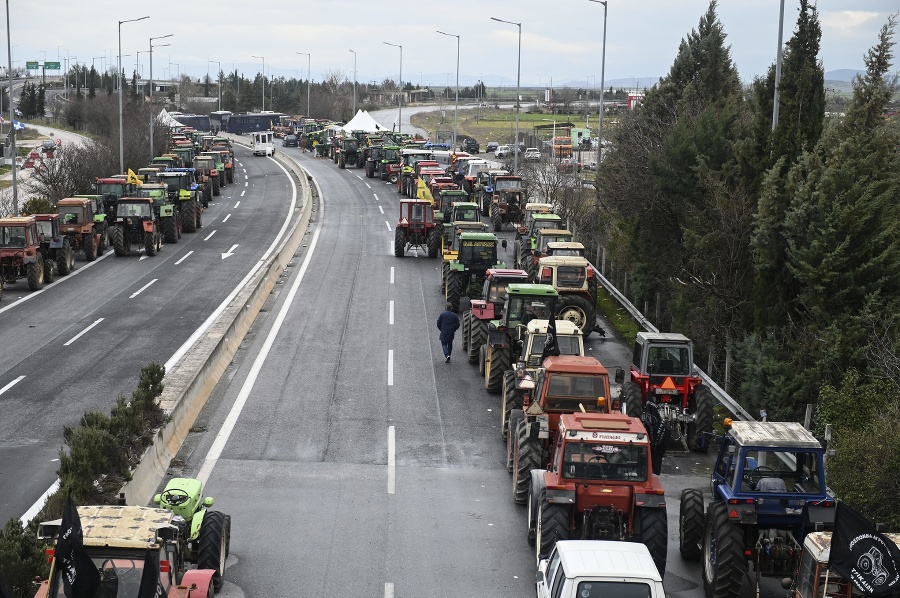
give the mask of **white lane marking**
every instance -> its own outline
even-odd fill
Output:
[[[390,299],[389,304],[389,325],[393,325],[394,323],[394,301]]]
[[[167,372],[171,371],[188,350],[207,330],[262,265],[267,258],[279,244],[289,225],[297,202],[297,190],[294,182],[287,170],[276,161],[272,160],[289,178],[292,190],[291,202],[284,221],[278,234],[266,251],[235,288],[211,314],[204,322],[178,350],[167,361],[164,365]],[[318,192],[321,198],[321,191]]]
[[[394,598],[394,584],[390,582],[386,582],[385,585],[385,589],[384,598]]]
[[[285,319],[288,311],[292,306],[300,285],[303,280],[315,251],[321,229],[321,220],[314,234],[304,261],[276,318],[271,329],[268,334],[234,403],[206,456],[197,477],[205,484],[208,480],[217,461],[220,457],[242,411]],[[324,211],[322,197],[320,190],[318,210],[320,215]],[[289,213],[294,213],[292,208]]]
[[[388,367],[387,386],[393,386],[394,377],[393,374],[393,350],[388,350]]]
[[[239,245],[234,243],[228,251],[221,254],[223,260],[232,255],[234,255],[235,250]]]
[[[209,235],[204,238],[204,241],[206,241],[210,239],[217,231],[218,230],[213,230]]]
[[[388,426],[388,437],[387,472],[388,478],[387,485],[389,494],[395,494],[396,478],[395,453],[395,426]],[[393,589],[391,586],[391,595],[393,595]],[[386,585],[386,597],[387,595],[387,583]]]
[[[380,206],[378,206],[381,213],[382,214],[384,214],[384,210],[383,210],[382,206],[378,205]]]
[[[238,200],[235,204],[234,208],[236,209],[239,206],[241,202],[239,201]]]
[[[245,180],[250,178],[249,177],[249,176],[245,174]]]
[[[142,287],[137,291],[128,297],[131,298],[129,299],[137,297],[139,295],[153,284],[159,280],[157,279],[152,279],[152,280]]]
[[[23,526],[28,524],[32,518],[36,516],[43,507],[48,497],[57,491],[60,486],[60,481],[58,478],[37,500],[20,519]]]
[[[360,175],[356,174],[357,178],[361,180],[363,180],[363,179]]]
[[[12,303],[4,307],[0,308],[0,314],[1,314],[24,302],[32,299],[38,296],[57,285],[61,284],[67,280],[70,280],[114,253],[111,251],[101,256],[97,257],[95,261],[86,264],[71,272],[67,276],[58,278],[55,282],[44,286],[43,290],[31,292]]]
[[[246,191],[247,190],[243,190],[240,195],[240,197],[243,197],[245,195]],[[234,206],[237,207],[237,206],[238,205]],[[239,201],[238,204],[240,203]]]
[[[245,186],[246,188],[249,184],[246,180],[245,182]]]
[[[242,168],[242,170],[245,174],[246,172],[246,168]]]
[[[389,232],[392,230],[390,225],[388,221],[385,221],[386,226]]]
[[[82,336],[92,329],[104,320],[104,318],[99,318],[64,344],[64,346],[69,346],[76,341]]]
[[[179,265],[191,255],[194,251],[192,250],[187,253],[181,258],[177,261],[176,260],[175,265]]]
[[[10,382],[1,389],[0,390],[0,395],[2,395],[26,377],[25,375],[22,375]]]
[[[393,267],[390,267],[390,284],[394,284],[395,267],[391,266]]]
[[[225,216],[225,217],[222,221],[222,223],[226,222],[231,216],[231,214],[230,213]]]
[[[379,199],[376,193],[373,193],[374,196],[376,201],[380,200]]]
[[[366,183],[366,186],[371,189],[371,185],[368,183]]]

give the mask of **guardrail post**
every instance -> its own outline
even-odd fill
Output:
[[[602,250],[601,275],[602,273],[605,277],[606,275],[606,249],[604,246]]]

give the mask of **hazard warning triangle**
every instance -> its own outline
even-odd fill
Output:
[[[666,377],[666,378],[661,386],[662,389],[675,389],[676,387],[671,377]]]

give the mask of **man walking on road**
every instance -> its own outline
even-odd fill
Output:
[[[449,363],[451,359],[452,345],[456,330],[460,327],[460,322],[458,317],[452,310],[452,304],[448,302],[445,307],[445,311],[441,313],[437,321],[437,327],[440,331],[440,340],[445,358],[445,362]]]

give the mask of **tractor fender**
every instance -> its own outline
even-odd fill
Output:
[[[153,221],[149,220],[144,220],[146,221],[142,221],[143,229],[145,233],[150,233],[154,232],[155,223]]]
[[[484,300],[476,299],[470,300],[470,305],[472,316],[480,320],[491,320],[495,319],[495,307],[493,303],[490,303]]]
[[[212,579],[215,571],[210,569],[190,569],[184,573],[179,587],[187,587],[196,586],[196,596],[205,596],[209,594],[209,589],[212,584]],[[170,588],[169,592],[171,595],[172,591]],[[192,591],[191,595],[195,595]]]
[[[488,336],[489,334],[488,343],[491,347],[501,348],[507,346],[507,336],[505,332],[497,331],[495,322],[493,322],[489,325]]]
[[[449,268],[451,271],[464,272],[465,270],[465,265],[457,261],[451,261],[449,264]]]
[[[22,259],[22,263],[25,264],[35,263],[39,260],[37,255],[30,255],[26,252]]]
[[[553,489],[545,489],[544,504],[554,504],[573,505],[576,501],[576,495],[575,490]],[[546,472],[540,471],[542,480]]]
[[[665,495],[653,494],[635,494],[635,505],[640,507],[651,508],[666,508],[665,499]]]
[[[102,213],[98,214],[94,214],[93,219],[94,223],[102,223],[106,221],[106,215],[105,213]]]
[[[195,541],[199,536],[200,530],[206,513],[206,509],[200,509],[192,516],[191,520],[190,539]]]
[[[50,249],[59,249],[63,248],[64,244],[64,236],[59,238],[55,238],[51,239],[49,246]]]

